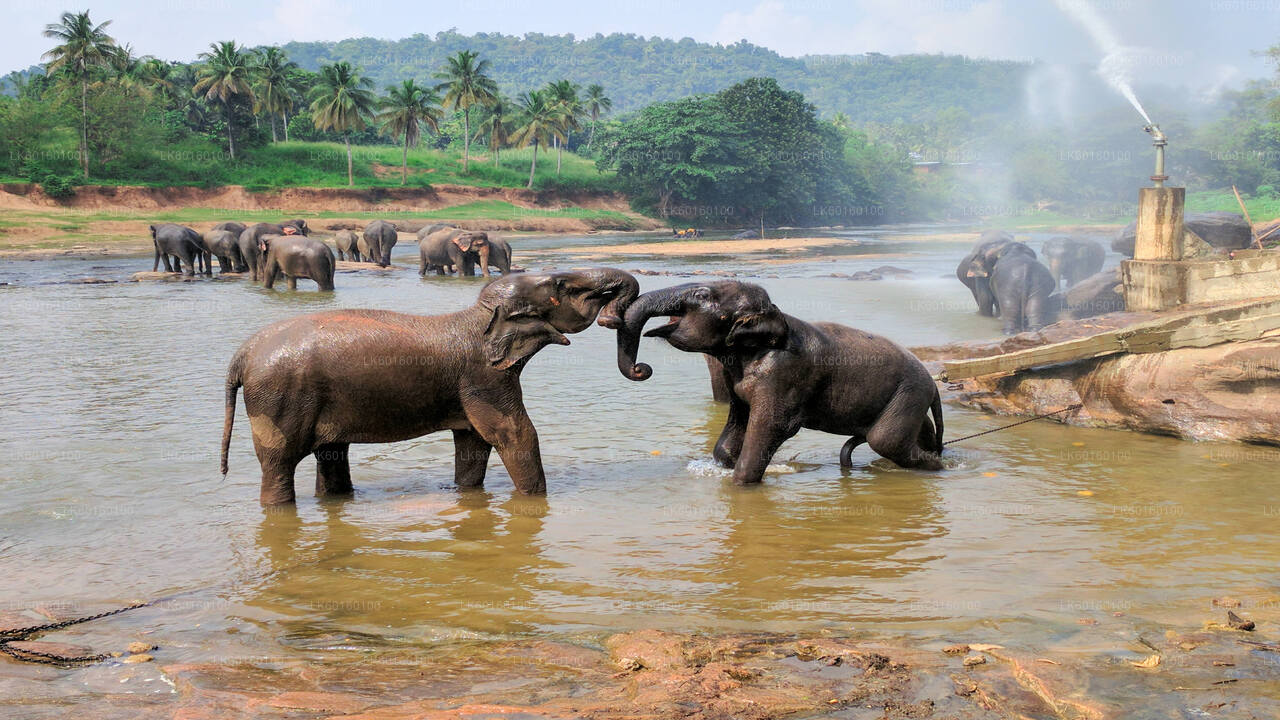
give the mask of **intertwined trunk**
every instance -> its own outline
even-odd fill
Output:
[[[646,293],[638,297],[626,310],[621,327],[617,331],[617,361],[620,372],[629,379],[640,381],[648,379],[652,374],[652,368],[644,363],[637,363],[637,355],[642,331],[645,324],[651,317],[683,314],[685,302],[690,294],[696,290],[698,284],[685,284]]]

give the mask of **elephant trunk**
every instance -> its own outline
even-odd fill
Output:
[[[612,268],[592,268],[580,272],[597,287],[599,292],[612,298],[600,311],[597,317],[597,322],[600,326],[616,330],[623,325],[623,315],[639,294],[639,283],[630,273]]]
[[[647,293],[640,296],[626,309],[624,319],[617,331],[617,357],[619,370],[627,378],[636,381],[647,380],[652,374],[652,368],[648,364],[636,362],[641,333],[645,324],[651,317],[683,314],[687,296],[699,286],[692,284],[686,284]]]

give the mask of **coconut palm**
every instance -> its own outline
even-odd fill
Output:
[[[476,137],[485,134],[489,137],[488,147],[493,154],[495,167],[500,166],[499,159],[500,149],[511,142],[511,127],[515,105],[509,98],[499,96],[487,109],[488,113],[484,120],[478,125]]]
[[[583,104],[585,111],[591,119],[591,127],[588,140],[586,144],[587,148],[591,147],[599,118],[609,113],[612,108],[612,100],[605,95],[603,86],[599,84],[592,84],[587,87]]]
[[[270,122],[273,142],[277,141],[277,137],[275,121],[277,116],[284,118],[286,113],[293,108],[293,99],[289,92],[290,74],[299,66],[288,59],[284,51],[276,47],[268,47],[255,54],[254,63],[254,113],[266,114]]]
[[[559,105],[550,99],[545,91],[531,91],[521,96],[519,102],[522,113],[522,125],[511,135],[512,142],[518,147],[526,147],[532,145],[533,151],[530,174],[527,188],[532,188],[536,169],[537,150],[539,145],[564,140],[563,124]]]
[[[557,152],[556,178],[560,175],[562,160],[562,143],[567,141],[571,132],[580,128],[579,120],[584,113],[584,108],[578,96],[578,85],[568,80],[562,80],[555,82],[549,83],[545,91],[549,101],[555,106],[556,114],[561,124],[563,139],[557,138],[552,140]]]
[[[95,69],[108,66],[115,55],[115,41],[103,31],[112,21],[94,25],[89,16],[89,11],[79,13],[63,12],[59,23],[47,25],[43,33],[44,37],[59,40],[60,44],[45,53],[43,57],[49,60],[45,68],[50,75],[57,73],[80,84],[82,117],[79,152],[84,179],[89,178],[87,93],[90,73]]]
[[[440,107],[440,97],[434,90],[417,85],[413,79],[403,81],[400,86],[387,86],[388,95],[380,103],[382,110],[377,117],[382,132],[393,137],[403,136],[402,169],[402,186],[407,183],[407,152],[410,146],[416,146],[420,138],[422,125],[426,125],[434,132],[438,132],[438,125],[443,113]]]
[[[347,62],[342,61],[329,65],[322,65],[316,86],[312,88],[310,109],[316,129],[343,134],[347,154],[348,186],[354,186],[350,132],[364,129],[373,113],[378,100],[370,89],[372,81]]]
[[[193,88],[193,93],[210,101],[217,100],[223,104],[226,117],[230,160],[235,160],[232,101],[239,97],[253,99],[252,83],[253,69],[250,55],[232,40],[210,44],[210,50],[199,55],[203,63],[198,69],[198,80]]]
[[[474,105],[487,105],[495,100],[497,95],[497,84],[486,74],[490,64],[488,60],[479,60],[476,52],[465,50],[447,58],[447,64],[444,71],[436,73],[435,77],[446,81],[439,84],[435,89],[445,91],[443,105],[447,108],[454,108],[462,110],[464,117],[464,173],[469,171],[469,153],[470,131],[469,118],[470,108]]]

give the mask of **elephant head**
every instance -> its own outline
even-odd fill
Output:
[[[766,291],[757,285],[732,281],[691,283],[646,293],[635,300],[628,308],[617,336],[619,369],[624,376],[637,381],[648,379],[652,374],[651,366],[636,362],[641,330],[647,320],[655,316],[669,316],[670,322],[648,332],[645,336],[663,338],[679,350],[721,356],[741,352],[786,347],[790,331],[785,316],[771,301]]]
[[[1027,254],[1030,258],[1035,259],[1036,255],[1033,249],[1020,242],[1010,241],[1001,239],[985,243],[976,248],[971,261],[967,270],[967,276],[973,278],[984,278],[989,277],[999,259],[1012,254]]]
[[[309,235],[309,228],[305,220],[301,219],[290,219],[292,220],[287,220],[282,223],[283,226],[291,226],[297,230],[297,232],[303,235]]]
[[[639,284],[629,273],[609,268],[593,268],[580,271],[506,276],[489,284],[481,291],[478,304],[491,312],[484,339],[486,356],[491,365],[503,370],[519,365],[547,344],[570,344],[564,333],[580,333],[597,320],[603,327],[620,327],[622,314],[639,293]]]
[[[490,252],[489,238],[487,232],[475,231],[457,232],[451,240],[462,254],[473,253],[479,257],[479,265],[483,273],[487,274],[487,270]]]

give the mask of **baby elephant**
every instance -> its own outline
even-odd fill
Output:
[[[549,344],[569,345],[564,333],[582,332],[594,321],[612,329],[621,326],[621,314],[638,293],[636,278],[620,270],[597,268],[574,272],[510,275],[483,287],[474,306],[448,315],[425,316],[378,310],[339,310],[292,318],[265,328],[246,341],[234,355],[227,374],[221,468],[225,476],[237,393],[241,386],[262,473],[261,501],[264,505],[293,502],[295,466],[309,453],[317,457],[316,490],[320,496],[352,493],[348,454],[349,444],[398,442],[446,429],[453,433],[455,478],[460,487],[482,485],[491,451],[495,447],[519,493],[544,493],[546,488],[537,434],[523,404],[519,374],[535,353]]]
[[[342,229],[337,232],[334,238],[338,260],[350,260],[354,262],[362,262],[360,247],[359,237],[353,231],[346,229]]]
[[[650,378],[652,369],[635,361],[644,323],[653,316],[670,316],[670,322],[645,334],[662,338],[681,351],[710,354],[720,361],[730,395],[729,417],[714,450],[715,460],[732,469],[737,484],[759,483],[779,446],[803,428],[850,436],[840,452],[841,465],[850,466],[852,450],[865,441],[879,454],[907,468],[942,469],[943,421],[939,391],[927,370],[912,354],[885,338],[837,324],[806,322],[780,312],[761,286],[734,281],[682,285],[643,294],[628,309],[617,337],[619,370],[632,381]]]
[[[1021,242],[1011,242],[1000,245],[990,246],[973,257],[968,270],[969,276],[987,280],[996,303],[1005,334],[1014,334],[1027,330],[1036,330],[1052,322],[1055,298],[1051,298],[1056,286],[1051,272],[1036,259],[1035,252]]]
[[[316,282],[320,291],[332,291],[334,287],[335,258],[332,250],[322,241],[302,235],[264,235],[259,238],[259,249],[263,258],[263,284],[266,289],[272,289],[276,280],[282,273],[287,279],[289,290],[297,290],[297,278],[307,278]]]
[[[1105,250],[1101,244],[1090,239],[1071,237],[1056,237],[1044,242],[1042,249],[1042,255],[1055,282],[1055,287],[1066,289],[1101,271],[1105,257]]]

